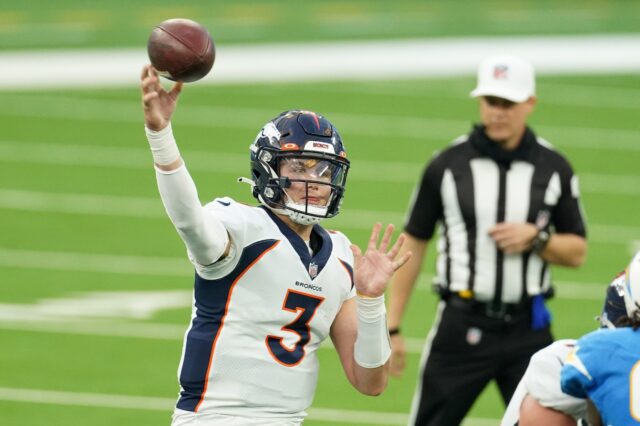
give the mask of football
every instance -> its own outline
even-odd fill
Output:
[[[206,76],[211,69],[215,59],[215,49],[213,41],[207,29],[198,23],[188,19],[169,19],[158,24],[151,33],[147,45],[147,51],[151,63],[160,75],[173,81],[194,82]]]

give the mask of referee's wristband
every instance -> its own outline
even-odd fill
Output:
[[[399,327],[388,328],[389,335],[392,336],[400,334],[400,330],[401,331]]]

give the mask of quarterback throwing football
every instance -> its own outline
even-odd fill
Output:
[[[263,127],[250,147],[251,179],[240,179],[251,185],[253,196],[261,203],[258,207],[247,206],[228,198],[218,198],[202,207],[194,184],[180,155],[172,133],[171,120],[182,86],[178,81],[170,91],[163,90],[155,69],[148,65],[142,69],[141,84],[146,133],[153,155],[160,194],[168,214],[184,243],[196,271],[192,319],[186,334],[178,373],[181,388],[173,418],[173,425],[300,425],[312,401],[318,376],[317,350],[326,337],[331,337],[348,379],[358,391],[375,396],[386,388],[388,359],[391,353],[384,301],[384,292],[391,275],[409,259],[411,253],[396,259],[403,240],[402,235],[390,249],[393,226],[389,225],[378,244],[383,225],[375,224],[365,254],[341,233],[326,231],[317,223],[338,214],[344,193],[349,163],[340,135],[325,117],[309,111],[293,110],[282,113]]]

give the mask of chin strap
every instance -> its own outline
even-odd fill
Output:
[[[313,225],[319,223],[323,218],[321,217],[311,216],[298,211],[291,210],[286,208],[276,208],[271,206],[263,200],[262,196],[258,194],[258,199],[262,204],[270,209],[275,212],[281,214],[288,216],[293,222],[303,225]],[[238,183],[245,183],[250,185],[253,192],[256,185],[254,181],[248,178],[240,177],[236,179]]]

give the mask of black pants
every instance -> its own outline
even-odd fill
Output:
[[[528,365],[531,355],[540,349],[549,345],[553,340],[549,327],[538,330],[531,330],[531,315],[529,310],[500,319],[490,318],[477,310],[466,309],[447,303],[442,313],[429,351],[415,398],[419,401],[412,414],[412,424],[418,426],[455,426],[460,424],[476,399],[490,381],[495,378],[505,404],[509,401]]]

